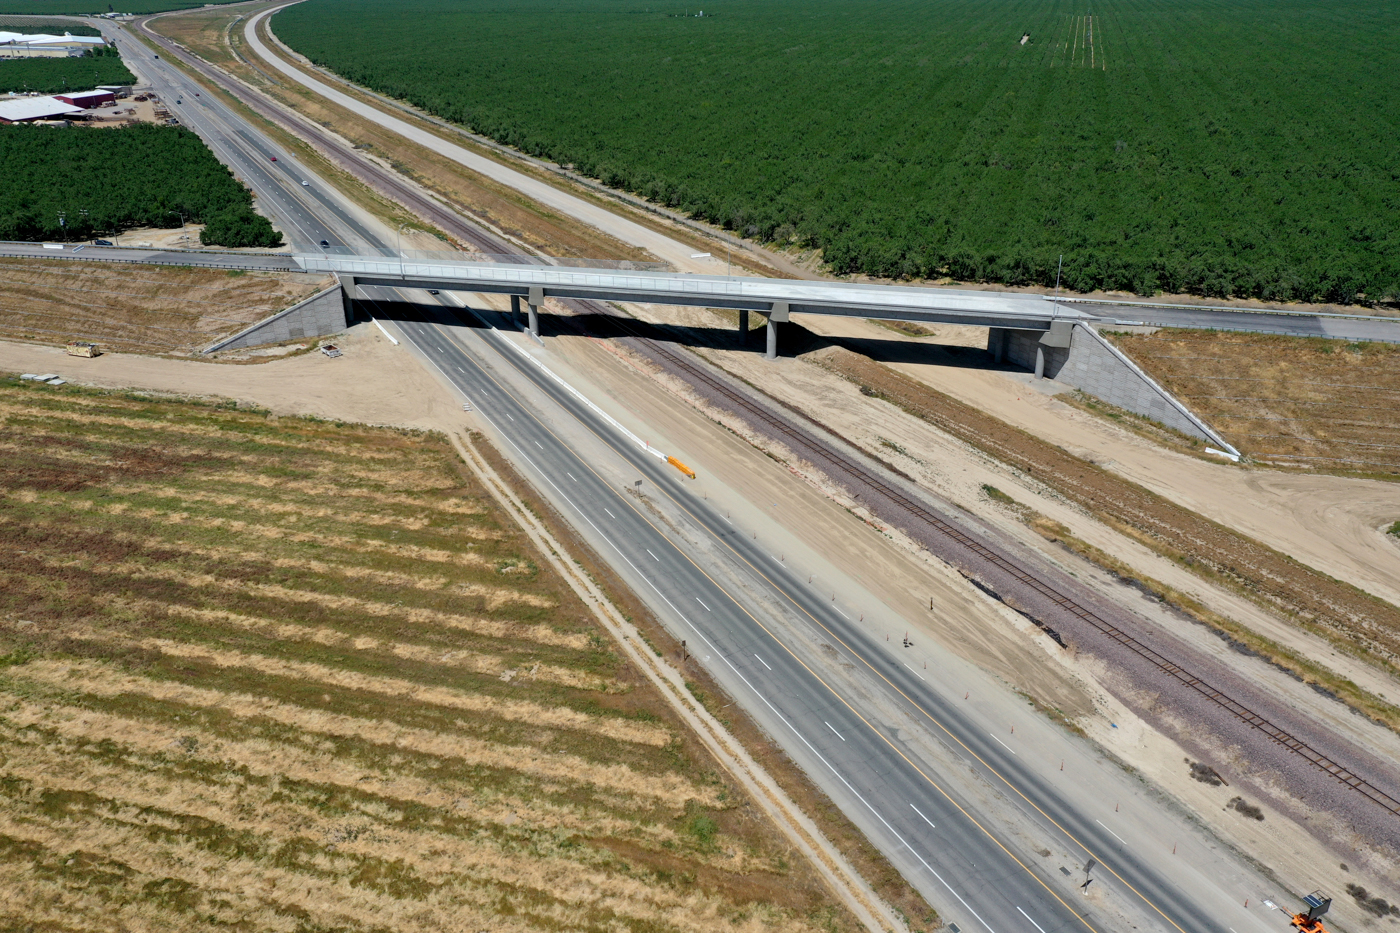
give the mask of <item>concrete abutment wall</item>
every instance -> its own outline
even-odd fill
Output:
[[[1238,453],[1220,435],[1090,326],[1079,322],[1057,322],[1049,332],[989,328],[988,350],[997,357],[1078,389],[1117,407],[1145,416],[1172,429],[1207,442],[1231,454]]]
[[[292,340],[318,337],[343,332],[354,319],[349,292],[338,280],[336,284],[205,349],[204,353],[274,344]]]

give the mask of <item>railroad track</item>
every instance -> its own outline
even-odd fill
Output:
[[[631,320],[607,303],[572,299],[563,303],[612,319],[624,332],[691,379],[719,395],[781,436],[790,446],[810,451],[849,478],[876,490],[899,509],[934,530],[982,562],[998,568],[1116,642],[1124,646],[1241,721],[1395,815],[1400,816],[1399,801],[1143,643],[944,520],[873,475],[861,465],[792,427],[703,369],[638,331]],[[371,162],[351,156],[349,172],[404,206],[428,218],[449,233],[487,253],[529,255],[523,249],[463,222],[458,213],[431,199]],[[343,151],[343,146],[308,120],[298,119],[264,100],[257,91],[180,49],[154,32],[145,30],[154,40],[219,86],[231,91],[230,84],[239,86],[245,93],[236,97],[265,118],[329,151]]]
[[[595,302],[579,302],[612,317],[632,338],[644,342],[649,350],[686,375],[778,433],[790,447],[812,451],[848,477],[874,489],[908,515],[930,527],[982,562],[998,568],[1119,644],[1139,655],[1184,685],[1259,732],[1393,814],[1400,816],[1400,801],[1390,795],[1161,654],[945,520],[886,483],[858,463],[797,430],[778,417],[664,345],[639,333],[621,313]]]

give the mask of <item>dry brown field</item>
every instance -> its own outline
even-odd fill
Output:
[[[1151,335],[1114,334],[1109,337],[1156,379],[1172,391],[1249,458],[1268,465],[1365,474],[1400,480],[1400,346],[1380,343],[1347,343],[1337,340],[1209,331],[1161,330]]]
[[[0,525],[6,545],[0,560],[0,928],[47,930],[377,930],[762,931],[851,930],[854,924],[756,807],[732,788],[646,680],[620,657],[587,608],[549,567],[439,435],[290,418],[214,403],[32,385],[0,379]]]
[[[106,349],[158,354],[189,355],[327,287],[329,278],[289,273],[258,273],[228,270],[34,259],[0,258],[0,336],[60,345],[78,339],[93,340]]]

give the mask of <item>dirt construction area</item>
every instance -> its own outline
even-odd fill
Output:
[[[60,345],[72,340],[89,340],[111,350],[187,356],[321,290],[331,282],[328,278],[297,273],[258,273],[229,270],[0,258],[0,335]]]
[[[1377,475],[1400,480],[1400,347],[1379,343],[1344,343],[1339,341],[1234,333],[1162,330],[1150,335],[1118,334],[1109,335],[1122,349],[1254,461],[1271,465]]]
[[[741,792],[725,782],[694,738],[631,666],[440,434],[283,417],[226,403],[174,399],[0,381],[0,486],[7,551],[0,573],[0,908],[6,926],[75,930],[254,929],[606,930],[846,930],[852,921]]]

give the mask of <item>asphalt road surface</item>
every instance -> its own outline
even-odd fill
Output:
[[[219,160],[229,167],[257,195],[259,206],[276,221],[290,245],[298,251],[315,251],[323,239],[333,246],[373,247],[375,240],[365,228],[315,176],[216,97],[142,41],[120,24],[104,21],[94,21],[116,43],[125,62],[154,89],[179,123],[199,134]]]
[[[1159,929],[1195,933],[1227,927],[1192,909],[1189,896],[1082,807],[1072,805],[1011,749],[930,686],[926,678],[834,605],[792,577],[782,563],[735,531],[726,518],[689,493],[672,468],[641,452],[507,346],[502,335],[481,327],[449,327],[428,318],[402,322],[403,336],[489,419],[532,481],[566,504],[566,517],[612,547],[603,556],[646,590],[666,623],[708,657],[707,668],[921,891],[964,930],[1035,933],[1116,928],[1112,920],[1076,894],[1079,878],[1062,877],[1055,866],[1030,860],[1005,826],[1008,818],[1034,824],[1078,856],[1077,871],[1092,857],[1101,865],[1092,876]],[[193,82],[133,38],[119,33],[123,51],[188,126],[249,184],[298,249],[310,249],[322,239],[370,252],[382,249],[382,239],[309,174],[207,93],[192,99]],[[522,380],[585,430],[618,461],[682,508],[747,577],[746,584],[797,624],[821,631],[880,688],[877,699],[850,696],[822,667],[804,656],[729,579],[665,534],[618,484],[607,479],[512,386]],[[886,726],[871,704],[890,704],[975,770],[1003,799],[993,808],[938,779],[925,752]],[[281,256],[168,252],[67,247],[65,256],[182,263],[291,264]],[[58,254],[35,243],[29,256]]]
[[[1007,793],[1010,807],[1062,839],[1085,862],[1096,859],[1095,882],[1146,908],[1161,929],[1194,933],[1225,929],[1189,909],[1185,892],[1140,858],[1103,824],[1064,802],[1058,792],[1003,743],[930,686],[928,675],[913,668],[838,605],[826,599],[684,486],[678,473],[629,441],[528,361],[494,330],[445,326],[431,319],[401,320],[400,331],[507,441],[535,484],[553,493],[571,522],[590,529],[612,549],[604,558],[627,567],[662,604],[677,638],[685,638],[719,679],[918,887],[964,929],[1025,933],[1114,928],[1075,894],[1082,873],[1069,880],[1028,856],[965,796],[938,780],[921,762],[921,754],[870,713],[867,701],[849,696],[801,656],[742,594],[676,544],[638,502],[599,470],[494,371],[507,366],[600,441],[653,490],[669,496],[748,571],[752,584],[804,624],[814,626],[883,685],[887,697],[954,749],[994,788]]]

